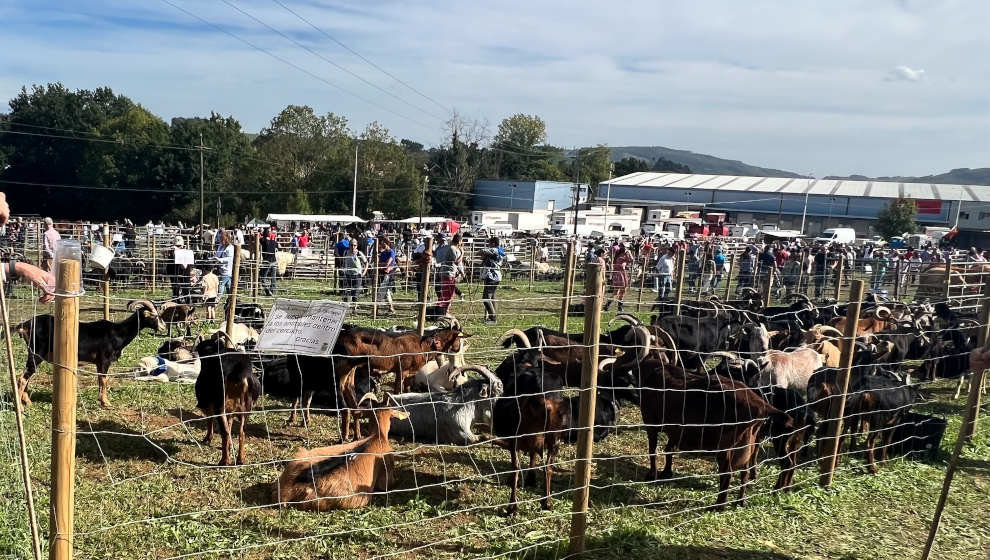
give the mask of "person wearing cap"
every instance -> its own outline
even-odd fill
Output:
[[[46,227],[43,240],[43,256],[42,269],[51,273],[55,250],[56,243],[62,238],[54,227],[52,218],[46,217],[44,220]]]

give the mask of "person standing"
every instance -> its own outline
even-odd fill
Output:
[[[772,246],[768,243],[765,247],[763,252],[758,256],[759,273],[761,281],[761,289],[766,286],[767,281],[772,284],[776,266],[776,259],[772,251]]]
[[[726,260],[721,248],[722,247],[717,247],[713,258],[714,266],[714,275],[712,285],[712,291],[716,290],[720,285],[723,275],[726,271]]]
[[[219,296],[219,279],[215,272],[215,267],[209,267],[208,272],[204,275],[200,281],[200,285],[202,292],[203,302],[207,310],[207,318],[213,321],[216,317],[216,308]]]
[[[277,287],[278,268],[277,263],[278,242],[270,236],[270,231],[267,227],[260,236],[259,245],[261,251],[262,265],[259,276],[259,281],[268,297],[274,297]]]
[[[500,245],[499,237],[490,237],[485,248],[481,250],[483,282],[483,289],[482,300],[486,313],[485,323],[494,324],[497,320],[495,302],[496,290],[502,279],[501,266],[505,258],[505,251]]]
[[[43,260],[42,267],[44,271],[51,273],[55,254],[55,249],[57,242],[62,238],[54,227],[52,218],[46,217],[44,221],[46,228],[43,238]]]
[[[394,288],[394,276],[397,269],[397,264],[396,253],[387,239],[383,238],[379,241],[380,250],[378,257],[379,276],[378,293],[376,296],[376,302],[388,302],[388,314],[395,314],[395,309],[391,294]]]
[[[747,246],[741,255],[739,261],[739,272],[736,290],[737,294],[742,288],[753,287],[753,277],[755,270],[755,256],[751,247]]]
[[[436,252],[437,264],[437,276],[440,286],[440,295],[438,304],[445,312],[449,312],[449,308],[455,292],[457,278],[461,271],[463,253],[460,247],[461,236],[459,232],[451,238],[450,243],[442,246]]]
[[[184,238],[180,235],[176,235],[171,250],[171,262],[166,263],[165,268],[168,276],[171,289],[172,301],[176,302],[180,302],[184,296],[184,292],[188,292],[188,287],[182,284],[189,279],[191,265],[187,264],[179,264],[177,256],[179,251],[185,250],[185,243]]]
[[[216,257],[220,263],[219,267],[220,271],[219,280],[219,295],[223,295],[231,289],[231,281],[235,247],[232,241],[232,236],[230,231],[223,231],[220,240],[219,246],[216,252]]]
[[[359,249],[358,243],[352,241],[349,248],[349,254],[342,259],[342,275],[344,283],[344,303],[352,302],[356,304],[359,298],[362,285],[362,278],[366,274],[368,266],[368,262],[367,258]]]
[[[613,288],[613,298],[617,303],[617,308],[619,312],[623,311],[623,300],[627,289],[629,285],[629,279],[628,268],[633,259],[630,252],[624,244],[619,244],[613,257],[611,280]],[[610,300],[606,303],[604,311],[608,311],[613,300]]]
[[[887,269],[889,265],[889,260],[882,249],[876,249],[873,254],[873,263],[874,273],[872,287],[875,290],[881,290],[884,282]]]
[[[662,254],[658,260],[656,267],[659,282],[657,302],[664,301],[672,289],[672,281],[675,265],[675,247],[671,246]]]

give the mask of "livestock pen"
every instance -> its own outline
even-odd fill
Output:
[[[887,364],[872,376],[892,381],[889,387],[849,384],[849,397],[892,394],[907,383],[925,399],[880,410],[856,408],[847,422],[859,435],[856,448],[841,447],[831,484],[822,485],[820,459],[827,454],[827,432],[804,440],[792,451],[797,470],[782,492],[774,488],[783,470],[768,431],[729,445],[760,445],[746,505],[733,504],[740,484],[732,478],[730,508],[714,512],[720,477],[709,458],[717,449],[695,450],[682,435],[671,478],[651,481],[646,427],[707,425],[728,429],[746,420],[740,416],[685,413],[665,416],[659,426],[650,426],[615,372],[603,366],[597,390],[618,401],[615,417],[594,414],[597,441],[581,450],[590,453],[589,480],[582,477],[584,457],[567,440],[589,422],[572,413],[570,424],[557,424],[563,442],[553,462],[550,509],[543,510],[544,484],[540,463],[523,462],[517,513],[507,516],[514,470],[507,447],[522,434],[504,435],[494,444],[491,428],[473,427],[481,439],[466,444],[391,438],[392,480],[364,508],[316,512],[278,506],[271,490],[297,451],[339,444],[342,432],[336,403],[316,400],[309,423],[287,425],[293,399],[265,394],[247,417],[245,464],[217,468],[218,446],[199,443],[207,426],[188,383],[137,381],[139,359],[156,355],[164,336],[145,330],[126,348],[111,370],[110,408],[99,407],[95,374],[88,364],[70,370],[78,379],[73,550],[77,558],[562,558],[570,555],[574,494],[589,490],[584,553],[591,558],[899,558],[920,556],[968,403],[954,397],[959,379],[920,377],[925,363],[944,363],[969,351],[987,325],[986,316],[953,304],[954,317],[943,323],[919,303],[906,311],[932,319],[918,328],[941,352]],[[467,335],[464,362],[496,369],[504,362],[521,374],[526,351],[500,343],[506,330],[548,327],[544,341],[530,340],[534,354],[549,355],[556,345],[551,333],[574,308],[566,332],[581,333],[586,319],[599,313],[601,298],[583,297],[584,267],[570,271],[565,258],[560,276],[523,273],[507,278],[498,290],[499,324],[484,324],[479,283],[467,281],[450,309]],[[990,440],[983,406],[975,431],[963,448],[932,557],[966,558],[986,556],[990,533],[982,513],[990,483]],[[673,347],[649,330],[653,296],[646,281],[638,309],[634,290],[626,311],[643,322],[647,337],[613,313],[602,313],[600,332],[564,345],[601,352],[601,362],[626,360],[638,400],[654,386],[642,380],[660,370],[646,365],[699,353],[705,367],[717,371],[718,352]],[[48,365],[35,376],[23,421],[41,534],[50,536],[51,419],[54,397]],[[13,397],[4,393],[0,453],[10,466],[0,479],[4,500],[0,508],[0,550],[14,558],[31,558],[31,539],[19,471]],[[111,320],[123,320],[127,302],[143,297],[158,302],[170,298],[169,279],[115,281],[105,297],[103,277],[89,274],[78,320],[103,319],[106,300]],[[348,311],[347,322],[371,328],[415,327],[421,304],[412,285],[407,293],[401,285],[396,291],[397,316],[384,317],[367,298]],[[337,299],[331,266],[315,262],[315,274],[284,275],[277,297],[308,300]],[[579,407],[579,400],[553,400],[596,393],[583,379],[530,393],[477,396],[479,403],[510,397],[518,408],[528,396]],[[50,310],[20,286],[10,302],[12,324]],[[238,296],[268,309],[274,300],[254,289],[253,258],[243,260]],[[681,291],[680,312],[700,323],[709,297],[686,288]],[[830,287],[837,300],[815,303],[822,314],[852,301],[843,277]],[[862,440],[878,431],[877,474],[867,474]],[[392,387],[387,374],[379,380],[377,409],[390,405],[383,388]],[[963,349],[940,335],[947,332],[964,332],[970,345]],[[865,296],[855,299],[869,315],[884,303]],[[970,299],[983,304],[982,283],[970,282]],[[13,344],[18,372],[26,357],[24,342]],[[199,320],[195,328],[206,334],[218,323]],[[737,299],[734,279],[721,300]],[[269,355],[247,350],[255,362],[264,364]],[[771,300],[784,307],[788,301],[771,290]],[[739,358],[760,358],[734,348]],[[547,361],[541,373],[561,367]],[[577,284],[566,292],[572,272]],[[825,396],[811,406],[832,403]],[[598,334],[621,333],[604,341]]]

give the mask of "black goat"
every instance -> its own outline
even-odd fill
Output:
[[[263,308],[259,305],[255,303],[245,303],[237,302],[234,308],[234,316],[235,322],[245,324],[259,331],[264,327],[266,316]],[[229,298],[224,308],[229,312],[230,300]]]
[[[201,370],[195,384],[197,407],[202,410],[207,420],[206,434],[203,443],[208,444],[212,439],[215,425],[219,425],[222,442],[221,466],[230,465],[231,430],[235,417],[240,419],[237,464],[244,464],[245,426],[247,419],[261,393],[261,384],[253,372],[250,355],[233,351],[227,344],[229,340],[224,333],[219,332],[214,336],[199,343],[196,348],[201,360]]]
[[[108,393],[109,379],[107,375],[112,364],[119,359],[122,351],[145,327],[163,331],[165,327],[154,305],[148,300],[134,300],[126,307],[133,314],[119,322],[103,320],[79,323],[77,360],[94,364],[98,374],[99,402],[102,407],[109,407]],[[36,316],[17,325],[14,329],[25,342],[27,349],[26,368],[18,383],[18,391],[23,405],[30,405],[28,394],[28,383],[40,363],[46,361],[52,364],[54,345],[55,323],[54,315],[46,314]]]

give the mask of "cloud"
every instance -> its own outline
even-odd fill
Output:
[[[899,65],[889,71],[887,75],[887,81],[904,81],[917,82],[923,80],[926,71],[922,69],[913,69],[907,66]]]

